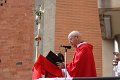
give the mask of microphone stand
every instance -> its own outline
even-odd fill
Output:
[[[67,48],[65,46],[65,80],[66,80],[67,76],[67,72],[66,65],[67,59],[66,55],[67,51]]]
[[[71,49],[71,46],[60,46],[65,48],[65,54],[64,55],[65,61],[64,65],[65,63],[65,80],[66,80],[67,76],[67,68],[66,68],[67,56],[66,58],[67,49]]]

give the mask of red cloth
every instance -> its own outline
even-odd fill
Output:
[[[62,73],[61,69],[60,69],[49,61],[44,57],[41,55],[40,55],[34,65],[32,70],[33,72],[32,80],[37,79],[43,77],[41,75],[43,74],[47,76],[45,77],[51,77],[49,78],[54,77],[62,77]]]
[[[74,51],[74,56],[72,62],[68,64],[67,65],[67,69],[71,77],[96,77],[96,71],[94,59],[92,51],[93,46],[87,43],[83,43],[85,44],[81,44],[78,48],[77,47],[75,53]]]

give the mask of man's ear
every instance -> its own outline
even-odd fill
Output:
[[[80,37],[78,36],[74,36],[78,39]]]

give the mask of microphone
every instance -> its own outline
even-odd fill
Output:
[[[59,47],[63,47],[67,49],[71,49],[71,46],[60,45],[62,46]]]

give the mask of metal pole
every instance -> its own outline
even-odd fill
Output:
[[[37,60],[39,51],[38,52],[39,48],[39,44],[41,39],[40,34],[40,29],[41,17],[44,12],[44,10],[41,10],[41,6],[40,5],[39,9],[38,9],[35,11],[37,19],[36,18],[36,23],[38,26],[38,33],[36,37],[35,38],[36,42],[37,41],[36,45],[36,49],[35,60]]]
[[[66,67],[67,59],[66,52],[67,54],[67,48],[65,48],[65,80],[66,80],[67,76],[67,71]]]

